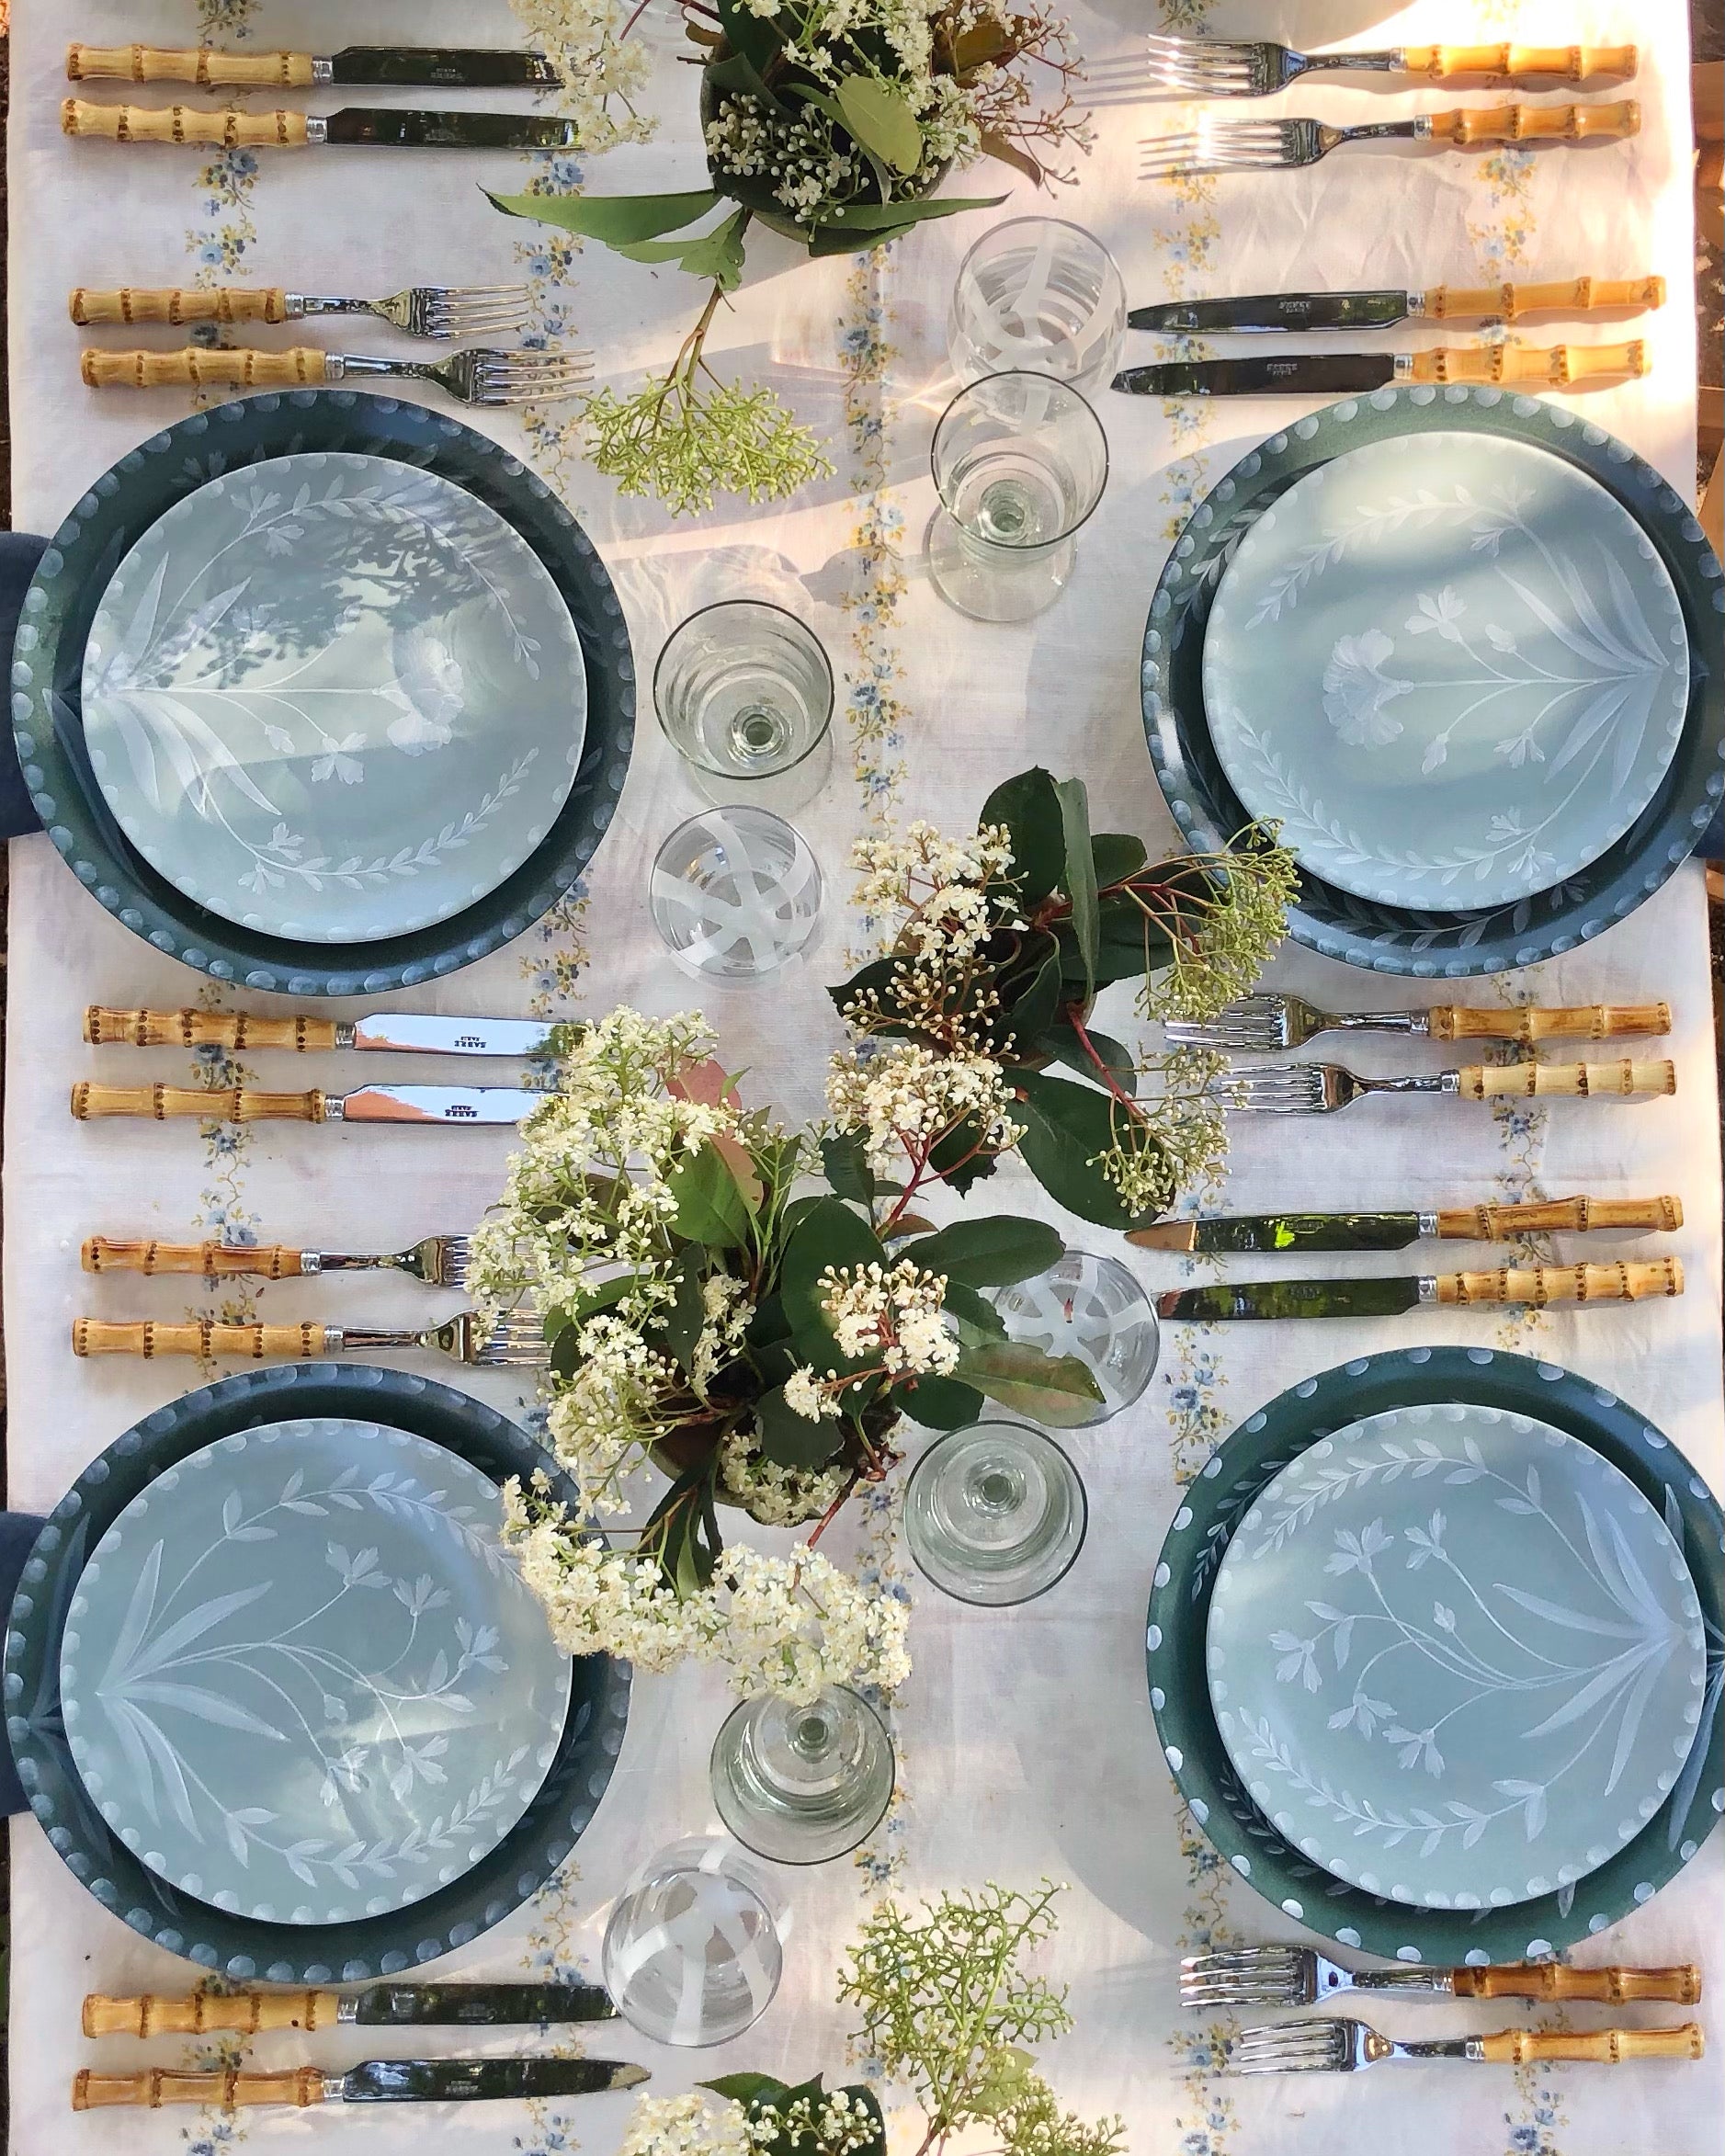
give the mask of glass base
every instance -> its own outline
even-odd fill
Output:
[[[1072,578],[1076,550],[1075,540],[1069,538],[1043,547],[1018,549],[986,546],[970,538],[944,506],[936,507],[925,534],[925,553],[932,584],[947,603],[973,619],[1010,623],[1035,618],[1054,604]]]
[[[827,1862],[856,1848],[878,1825],[891,1801],[895,1777],[894,1755],[888,1731],[868,1704],[848,1688],[830,1687],[811,1703],[793,1703],[775,1697],[743,1703],[718,1732],[710,1760],[711,1790],[720,1817],[737,1841],[758,1855],[790,1865]]]
[[[1001,1607],[1027,1601],[1051,1588],[1072,1567],[1085,1537],[1087,1507],[1083,1483],[1064,1452],[1039,1430],[993,1419],[954,1431],[932,1445],[916,1462],[905,1494],[904,1526],[911,1555],[925,1577],[955,1600]]]

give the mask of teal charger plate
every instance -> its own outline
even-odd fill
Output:
[[[1624,918],[1657,891],[1689,856],[1725,797],[1725,679],[1718,654],[1725,622],[1725,576],[1693,512],[1658,473],[1622,442],[1561,403],[1487,388],[1416,386],[1345,400],[1276,434],[1241,460],[1192,512],[1162,571],[1146,623],[1140,682],[1147,743],[1159,784],[1180,829],[1194,849],[1216,850],[1251,819],[1222,771],[1210,739],[1201,681],[1204,636],[1218,583],[1235,545],[1257,514],[1307,472],[1350,449],[1397,436],[1430,431],[1480,432],[1532,443],[1588,472],[1636,516],[1657,550],[1677,592],[1689,636],[1691,677],[1687,709],[1676,751],[1655,796],[1627,833],[1591,864],[1551,889],[1492,909],[1420,912],[1351,895],[1306,872],[1288,922],[1293,940],[1340,961],[1387,973],[1435,979],[1467,978],[1530,964],[1581,946]]]
[[[84,886],[125,926],[161,950],[217,980],[301,997],[371,994],[441,978],[482,959],[522,935],[574,888],[614,814],[628,770],[634,726],[634,668],[621,607],[599,555],[550,486],[518,459],[461,421],[399,400],[336,389],[253,395],[194,414],[143,442],[94,483],[51,539],[24,599],[13,652],[11,716],[23,778],[48,835]],[[365,945],[324,947],[256,932],[206,911],[147,865],[124,838],[90,766],[80,709],[85,647],[96,607],[115,570],[134,543],[170,506],[212,479],[255,463],[307,451],[346,451],[392,460],[451,480],[503,516],[534,549],[567,605],[581,644],[587,681],[587,729],[572,790],[541,843],[497,888],[444,921]]]
[[[1668,1439],[1617,1395],[1554,1365],[1484,1349],[1444,1347],[1399,1350],[1353,1361],[1299,1382],[1252,1416],[1219,1447],[1185,1492],[1157,1563],[1146,1626],[1147,1671],[1158,1734],[1174,1779],[1206,1836],[1256,1891],[1309,1929],[1350,1948],[1403,1961],[1472,1965],[1548,1957],[1616,1923],[1650,1899],[1695,1855],[1725,1809],[1725,1517],[1708,1487]],[[1529,1415],[1578,1437],[1619,1469],[1654,1506],[1683,1549],[1700,1601],[1707,1642],[1707,1679],[1701,1719],[1687,1764],[1663,1808],[1622,1850],[1578,1881],[1534,1900],[1479,1911],[1413,1909],[1336,1879],[1289,1844],[1260,1810],[1232,1769],[1210,1707],[1205,1652],[1211,1589],[1224,1550],[1255,1498],[1276,1474],[1316,1441],[1371,1413],[1440,1400],[1464,1400]]]
[[[530,1804],[512,1830],[460,1878],[403,1909],[333,1924],[273,1923],[231,1913],[187,1894],[144,1867],[110,1828],[85,1790],[71,1755],[59,1696],[60,1647],[69,1606],[86,1557],[125,1507],[165,1469],[230,1434],[287,1420],[325,1416],[388,1424],[440,1445],[498,1481],[543,1467],[573,1496],[561,1473],[520,1427],[472,1398],[436,1381],[370,1367],[309,1363],[261,1368],[208,1385],[143,1419],[95,1459],[48,1517],[24,1566],[3,1645],[6,1729],[29,1806],[72,1874],[124,1923],[163,1947],[232,1980],[323,1985],[398,1974],[471,1943],[547,1885],[592,1820],[614,1768],[624,1733],[630,1683],[626,1667],[603,1656],[577,1659],[558,1754]]]

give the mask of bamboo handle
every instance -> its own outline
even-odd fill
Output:
[[[1575,1968],[1552,1962],[1503,1967],[1462,1968],[1450,1971],[1455,1996],[1468,1998],[1522,1998],[1547,2001],[1592,2001],[1617,2003],[1636,2000],[1660,2000],[1696,2005],[1702,1996],[1702,1974],[1697,1964],[1643,1969],[1611,1967]]]
[[[179,1118],[244,1123],[267,1119],[292,1119],[321,1123],[326,1117],[325,1095],[318,1088],[303,1092],[269,1092],[236,1086],[219,1090],[166,1086],[112,1087],[85,1081],[74,1084],[71,1095],[71,1112],[76,1119],[124,1117],[159,1119]]]
[[[1654,1296],[1673,1297],[1683,1293],[1684,1275],[1678,1258],[1612,1265],[1519,1267],[1438,1276],[1436,1299],[1442,1306],[1515,1303],[1541,1307],[1556,1302],[1633,1301]]]
[[[1437,320],[1494,316],[1512,323],[1526,314],[1550,312],[1588,312],[1617,309],[1636,310],[1657,309],[1667,296],[1664,278],[1656,275],[1639,279],[1613,280],[1583,276],[1569,280],[1519,284],[1509,282],[1488,288],[1437,287],[1425,291],[1424,313]]]
[[[1559,1200],[1440,1210],[1437,1216],[1437,1232],[1440,1238],[1500,1242],[1533,1233],[1596,1231],[1604,1230],[1643,1229],[1673,1232],[1684,1223],[1681,1201],[1673,1195],[1645,1199],[1601,1200],[1581,1197]]]
[[[1669,1060],[1639,1061],[1625,1058],[1610,1061],[1560,1063],[1524,1061],[1503,1065],[1463,1067],[1458,1073],[1462,1096],[1478,1101],[1489,1097],[1621,1097],[1670,1095],[1677,1089],[1674,1064]]]
[[[1426,1016],[1432,1038],[1446,1041],[1477,1038],[1499,1038],[1530,1045],[1551,1038],[1607,1038],[1667,1034],[1671,1028],[1671,1005],[1663,1002],[1647,1006],[1530,1006],[1487,1009],[1441,1005],[1431,1008]]]
[[[327,1018],[306,1016],[267,1017],[253,1014],[191,1008],[171,1011],[145,1009],[124,1010],[91,1004],[85,1010],[83,1027],[84,1040],[95,1045],[123,1044],[138,1047],[182,1047],[216,1046],[230,1050],[280,1049],[304,1052],[332,1050],[337,1046],[337,1022]]]
[[[286,319],[286,291],[279,288],[252,288],[224,286],[206,289],[165,288],[161,289],[128,288],[106,291],[78,287],[69,294],[70,320],[82,326],[115,324],[216,323],[229,324],[248,322],[279,323]]]
[[[221,148],[301,146],[308,141],[307,115],[294,111],[246,112],[235,109],[210,109],[175,106],[158,108],[126,105],[98,105],[69,97],[62,105],[62,130],[68,135],[125,143],[144,142]]]
[[[1634,99],[1615,102],[1538,106],[1513,103],[1489,107],[1454,108],[1427,114],[1433,139],[1466,147],[1482,143],[1546,141],[1624,140],[1640,132],[1640,108]]]
[[[314,80],[312,55],[285,51],[248,54],[206,47],[179,50],[156,49],[140,43],[109,48],[74,42],[68,47],[66,68],[68,80],[119,79],[141,83],[162,81],[194,83],[202,86],[310,86]]]
[[[301,1276],[303,1253],[279,1245],[239,1245],[212,1241],[187,1244],[145,1241],[119,1241],[97,1235],[85,1240],[80,1255],[84,1271],[93,1274],[123,1272],[145,1275],[190,1275],[210,1278],[239,1274],[278,1279]]]
[[[314,347],[293,347],[280,352],[189,346],[172,352],[85,348],[80,360],[84,384],[95,388],[120,386],[143,389],[176,386],[235,388],[284,388],[323,384],[326,378],[325,354]]]
[[[1409,47],[1404,53],[1406,71],[1437,82],[1466,76],[1516,80],[1528,77],[1582,82],[1590,79],[1629,80],[1639,69],[1639,51],[1636,45],[1543,47],[1501,43],[1492,45]]]
[[[1548,347],[1489,345],[1432,348],[1413,354],[1408,380],[1436,384],[1473,384],[1537,383],[1558,388],[1640,378],[1650,372],[1651,359],[1644,343],[1640,339],[1618,344],[1592,346],[1562,345]]]
[[[119,1354],[149,1359],[167,1356],[185,1356],[209,1360],[220,1357],[315,1359],[326,1352],[325,1328],[320,1324],[224,1324],[210,1319],[180,1323],[108,1322],[82,1318],[73,1321],[72,1349],[77,1357]]]
[[[216,2030],[235,2030],[248,2035],[269,2029],[297,2028],[312,2031],[336,2024],[340,1995],[335,1991],[299,1990],[278,1992],[241,1991],[226,1996],[200,1991],[183,1997],[87,1995],[83,2002],[82,2034],[90,2038],[119,2035],[146,2037],[165,2033],[201,2034]]]
[[[169,2071],[158,2069],[121,2076],[80,2070],[73,2084],[72,2107],[76,2111],[112,2106],[142,2106],[154,2108],[172,2104],[195,2104],[228,2110],[243,2105],[284,2105],[306,2107],[324,2101],[324,2076],[321,2070],[309,2066],[278,2073],[244,2072],[233,2069],[201,2071]]]
[[[1543,2061],[1612,2063],[1648,2059],[1700,2059],[1704,2052],[1704,2037],[1700,2025],[1692,2022],[1669,2029],[1610,2029],[1582,2031],[1515,2029],[1488,2035],[1479,2040],[1487,2061],[1523,2065]]]

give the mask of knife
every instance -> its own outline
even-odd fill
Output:
[[[1656,1261],[1564,1267],[1541,1266],[1433,1276],[1250,1282],[1211,1285],[1172,1291],[1156,1298],[1157,1314],[1164,1321],[1292,1318],[1364,1318],[1401,1314],[1417,1308],[1513,1303],[1543,1306],[1555,1302],[1635,1301],[1650,1296],[1674,1296],[1683,1293],[1684,1273],[1678,1258]]]
[[[551,116],[351,107],[321,117],[292,110],[257,111],[175,106],[164,108],[94,104],[69,97],[62,104],[62,131],[70,136],[129,142],[145,142],[221,148],[289,147],[324,143],[525,151],[570,149],[578,140],[573,121]]]
[[[278,1093],[243,1087],[210,1090],[168,1086],[111,1087],[86,1082],[74,1084],[71,1098],[72,1115],[79,1120],[118,1117],[246,1123],[267,1119],[332,1122],[511,1125],[519,1122],[551,1096],[550,1092],[503,1086],[376,1085],[336,1095],[318,1090]]]
[[[650,2078],[648,2069],[632,2062],[577,2058],[532,2057],[478,2060],[369,2060],[339,2075],[308,2066],[276,2073],[242,2071],[236,2069],[193,2071],[146,2071],[134,2074],[106,2074],[82,2069],[73,2083],[72,2106],[76,2111],[119,2105],[155,2107],[170,2104],[197,2104],[229,2111],[242,2105],[281,2105],[306,2107],[323,2103],[418,2102],[554,2098],[630,2088]]]
[[[471,87],[562,86],[562,71],[543,53],[494,49],[350,46],[327,57],[288,51],[252,53],[209,48],[162,50],[138,44],[108,48],[74,42],[67,49],[66,74],[69,80],[107,79],[182,82],[204,86],[301,87],[326,85]]]
[[[1112,388],[1129,394],[1165,397],[1267,394],[1328,395],[1363,392],[1395,382],[1447,384],[1533,384],[1558,388],[1643,376],[1650,367],[1646,346],[1640,340],[1612,346],[1437,347],[1417,353],[1340,353],[1163,361],[1125,369],[1113,378]]]
[[[83,2003],[82,2026],[85,2037],[124,2035],[145,2037],[166,2033],[200,2034],[232,2029],[251,2036],[267,2029],[293,2028],[312,2033],[327,2026],[485,2026],[586,2022],[615,2017],[617,2008],[603,1987],[580,1982],[539,1984],[499,1983],[397,1984],[383,1980],[357,1992],[342,1993],[332,1990],[243,1991],[222,1996],[202,1991],[180,1997],[87,1995]]]
[[[1424,292],[1399,289],[1246,295],[1207,300],[1177,301],[1135,309],[1127,316],[1129,328],[1166,335],[1235,332],[1294,332],[1389,327],[1411,319],[1515,321],[1527,314],[1652,309],[1663,304],[1665,282],[1659,275],[1628,281],[1585,278],[1523,286],[1509,283],[1485,288],[1438,287]]]
[[[95,1045],[193,1048],[210,1045],[233,1051],[283,1050],[300,1052],[358,1050],[528,1059],[550,1052],[557,1022],[381,1012],[346,1021],[312,1016],[267,1017],[253,1014],[186,1008],[178,1011],[123,1010],[90,1005],[84,1014],[84,1040]]]
[[[1396,1250],[1425,1237],[1503,1243],[1535,1234],[1593,1231],[1674,1231],[1683,1224],[1683,1205],[1674,1195],[1649,1199],[1594,1200],[1584,1197],[1427,1211],[1383,1211],[1219,1217],[1168,1220],[1128,1231],[1126,1240],[1139,1247],[1189,1253]]]

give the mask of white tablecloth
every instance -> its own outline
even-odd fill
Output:
[[[1553,1002],[1672,1000],[1681,1089],[1674,1102],[1488,1113],[1439,1103],[1357,1106],[1339,1125],[1240,1127],[1226,1190],[1233,1206],[1439,1205],[1490,1196],[1682,1192],[1686,1300],[1578,1316],[1424,1313],[1385,1325],[1175,1328],[1142,1405],[1077,1441],[1094,1511],[1084,1557],[1061,1589],[1021,1611],[988,1615],[915,1589],[914,1674],[897,1715],[902,1795],[864,1856],[789,1879],[793,1917],[783,1991],[759,2026],[723,2054],[657,2053],[619,2023],[593,2046],[650,2059],[661,2092],[743,2063],[804,2074],[844,2065],[833,1970],[871,1896],[983,1879],[1070,1881],[1054,1959],[1078,2023],[1047,2060],[1064,2103],[1125,2115],[1134,2150],[1250,2156],[1293,2149],[1668,2156],[1716,2147],[1725,2089],[1718,2006],[1708,2064],[1515,2072],[1495,2067],[1237,2084],[1214,2077],[1210,2039],[1173,2005],[1175,1957],[1218,1935],[1292,1936],[1292,1927],[1212,1856],[1176,1802],[1145,1699],[1141,1628],[1150,1572],[1180,1482],[1237,1421],[1299,1376],[1388,1345],[1447,1340],[1520,1346],[1577,1367],[1633,1399],[1719,1485],[1725,1465],[1719,1366],[1719,1193],[1701,874],[1688,868],[1628,923],[1565,959],[1485,985],[1483,993]],[[834,891],[824,944],[808,967],[761,993],[706,996],[728,1062],[789,1116],[811,1114],[837,1029],[823,991],[857,938],[842,906],[847,844],[867,824],[915,814],[967,825],[990,784],[1036,760],[1084,776],[1109,827],[1168,834],[1138,719],[1137,653],[1149,590],[1182,512],[1291,406],[1104,400],[1113,476],[1068,596],[1031,627],[987,630],[946,610],[921,574],[930,429],[943,402],[946,296],[976,217],[928,229],[880,262],[807,264],[769,235],[752,236],[749,279],[713,338],[720,369],[773,375],[830,443],[837,475],[777,512],[729,509],[679,526],[612,493],[547,429],[523,446],[581,515],[619,584],[643,675],[670,626],[701,602],[743,592],[781,599],[817,627],[841,674],[838,775],[805,823]],[[203,165],[199,153],[63,142],[56,126],[63,40],[239,40],[325,51],[356,39],[510,40],[555,22],[558,0],[18,0],[13,11],[11,356],[17,522],[49,531],[96,476],[187,399],[81,390],[65,288],[234,278],[346,293],[529,272],[545,315],[620,374],[673,350],[698,295],[687,280],[588,251],[556,279],[539,229],[499,221],[476,187],[522,185],[527,160],[322,150]],[[73,1361],[66,1331],[74,1313],[176,1315],[187,1300],[175,1282],[85,1279],[77,1243],[89,1231],[189,1237],[233,1229],[327,1246],[385,1246],[472,1221],[498,1184],[504,1134],[71,1123],[65,1092],[78,1075],[187,1080],[184,1057],[82,1048],[85,1003],[179,1004],[205,986],[109,920],[39,836],[15,845],[6,1171],[12,1503],[45,1511],[93,1455],[197,1374],[186,1364]],[[1299,177],[1141,188],[1135,143],[1163,119],[1147,105],[1109,109],[1080,186],[1056,203],[1116,250],[1134,301],[1194,291],[1663,272],[1670,303],[1648,323],[1652,378],[1588,398],[1588,409],[1685,489],[1693,482],[1694,394],[1685,0],[1436,0],[1391,15],[1385,0],[1284,0],[1277,8],[1167,0],[1178,22],[1371,43],[1446,38],[1641,39],[1643,131],[1633,144],[1590,154],[1354,153]],[[69,2114],[74,2068],[182,2062],[179,2043],[86,2045],[76,2036],[80,1993],[182,1987],[193,1973],[102,1912],[26,1820],[14,1826],[13,2148],[17,2156],[213,2150],[350,2132],[383,2156],[442,2136],[482,2156],[615,2146],[625,2099],[312,2124],[300,2115]],[[641,1680],[620,1767],[596,1823],[556,1888],[460,1957],[459,1973],[592,1969],[609,1896],[658,1842],[710,1823],[706,1754],[725,1701],[713,1676]],[[694,988],[664,962],[645,913],[646,862],[688,801],[648,713],[619,816],[568,913],[437,992],[448,1011],[687,1006]],[[1577,1959],[1708,1960],[1719,1997],[1725,1842],[1717,1837],[1676,1883]],[[658,142],[604,159],[587,177],[600,191],[698,182],[691,82],[661,57]],[[403,1284],[327,1281],[274,1286],[252,1299],[269,1316],[399,1320],[442,1306]],[[1274,978],[1339,1004],[1411,1001],[1402,987],[1288,950]],[[1077,17],[1089,52],[1116,52],[1156,17],[1146,0],[1098,0]],[[1381,2013],[1392,2033],[1461,2030],[1480,2014],[1406,2003]],[[1364,1068],[1441,1067],[1442,1052],[1384,1041],[1358,1048]],[[1377,99],[1344,84],[1303,93],[1301,109],[1351,115]],[[264,1084],[342,1080],[278,1057],[256,1060]],[[1014,1171],[977,1200],[1033,1208],[1039,1195]],[[322,2064],[365,2056],[363,2034],[317,2038]],[[297,2063],[308,2048],[281,2036],[253,2047],[257,2063]],[[1182,1262],[1136,1254],[1147,1286],[1171,1285]],[[900,1566],[882,1522],[849,1534]],[[504,1403],[508,1388],[436,1367]],[[358,348],[407,348],[369,326]],[[1001,216],[1037,207],[1021,182]],[[1448,101],[1413,90],[1395,110]]]

